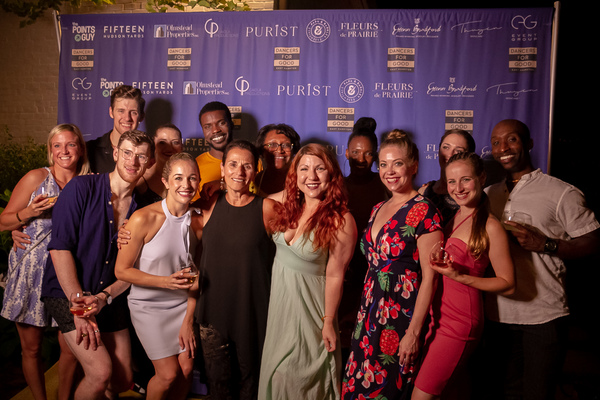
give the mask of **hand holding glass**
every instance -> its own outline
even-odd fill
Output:
[[[53,186],[46,186],[44,183],[37,188],[35,192],[35,196],[41,195],[48,199],[48,204],[54,204],[56,201],[59,194],[55,187]]]
[[[93,308],[93,299],[91,293],[83,291],[85,292],[77,292],[70,295],[69,301],[70,311],[73,315],[81,317],[85,315],[89,311]]]
[[[198,277],[198,269],[195,264],[193,260],[193,258],[189,253],[187,257],[187,262],[181,265],[181,269],[184,270],[188,268],[190,269],[187,273],[188,284],[193,284],[196,280]]]
[[[504,211],[503,215],[503,224],[505,229],[513,231],[517,229],[515,227],[504,223],[506,221],[517,223],[526,227],[532,226],[532,220],[530,215],[526,213],[517,211]]]
[[[446,251],[444,247],[444,242],[439,240],[433,247],[430,253],[430,260],[431,264],[442,267],[446,267],[448,261],[452,259],[450,255]]]

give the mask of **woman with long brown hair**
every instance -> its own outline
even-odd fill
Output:
[[[286,179],[283,209],[275,223],[273,238],[277,248],[273,269],[267,328],[261,367],[259,390],[259,399],[283,399],[296,398],[319,399],[337,399],[340,394],[340,382],[341,352],[337,322],[337,312],[342,293],[344,274],[351,257],[356,238],[356,228],[354,220],[346,207],[347,201],[342,173],[333,154],[324,147],[317,144],[309,144],[300,149],[292,162]]]

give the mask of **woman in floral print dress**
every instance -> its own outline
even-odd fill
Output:
[[[398,399],[411,394],[406,390],[413,377],[413,365],[419,353],[423,331],[435,288],[436,275],[429,265],[429,253],[433,246],[442,239],[440,219],[435,206],[413,189],[413,178],[418,168],[418,149],[404,132],[395,130],[381,143],[379,154],[379,171],[381,179],[393,195],[390,199],[375,206],[361,242],[361,248],[369,263],[369,268],[365,278],[363,292],[342,387],[342,398],[346,400],[375,398],[380,399]]]

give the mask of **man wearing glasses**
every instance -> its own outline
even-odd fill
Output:
[[[59,196],[53,212],[52,238],[48,247],[50,254],[45,270],[42,297],[48,309],[63,333],[67,343],[82,366],[85,374],[75,393],[75,399],[88,399],[105,398],[105,392],[115,395],[128,389],[132,381],[130,341],[128,329],[128,310],[125,296],[119,296],[129,285],[116,279],[114,269],[117,253],[117,230],[136,208],[133,192],[137,182],[154,162],[154,141],[143,132],[133,130],[122,133],[112,155],[116,165],[112,172],[96,175],[79,176],[72,179]],[[69,310],[69,295],[78,292],[90,292],[92,296],[86,296],[85,303],[92,308],[81,316],[73,316]]]

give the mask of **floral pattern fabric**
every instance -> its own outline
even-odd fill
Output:
[[[440,218],[436,208],[423,196],[417,195],[402,206],[384,225],[379,232],[372,232],[372,224],[384,201],[374,207],[367,227],[360,243],[361,249],[368,261],[369,268],[365,277],[362,298],[352,339],[350,353],[346,366],[342,389],[342,398],[346,400],[378,399],[382,400],[399,398],[413,378],[413,369],[401,369],[397,356],[399,343],[411,321],[421,279],[421,270],[417,245],[417,238],[421,235],[441,229]],[[374,241],[372,233],[378,234]]]

